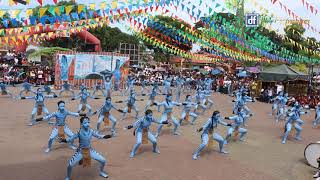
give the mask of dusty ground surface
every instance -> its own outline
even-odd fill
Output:
[[[220,110],[223,116],[231,116],[232,98],[215,92],[211,98],[216,103],[213,107],[200,116],[194,126],[185,125],[180,128],[181,136],[173,136],[169,128],[164,128],[158,141],[161,154],[153,154],[151,145],[142,145],[134,159],[129,158],[130,151],[135,142],[135,138],[132,134],[132,130],[126,131],[122,129],[135,120],[130,116],[127,120],[119,121],[117,126],[118,134],[116,138],[105,140],[94,139],[93,147],[107,158],[108,163],[105,169],[109,174],[109,179],[116,180],[128,179],[133,180],[149,179],[156,180],[206,180],[213,179],[234,180],[311,180],[314,169],[305,164],[303,155],[304,149],[310,142],[315,142],[319,140],[317,134],[320,129],[313,129],[311,123],[314,117],[314,111],[302,117],[305,122],[303,126],[302,141],[296,142],[291,136],[285,145],[281,144],[284,122],[277,123],[268,115],[272,105],[258,102],[248,105],[255,114],[249,121],[248,132],[245,142],[232,142],[225,147],[231,153],[227,155],[220,154],[216,151],[218,147],[215,142],[214,149],[205,151],[197,161],[192,160],[192,154],[200,142],[200,135],[195,132],[207,119],[214,109]],[[44,153],[52,127],[43,122],[31,127],[27,126],[33,105],[33,100],[15,100],[1,96],[0,101],[0,179],[11,180],[61,180],[65,178],[67,162],[74,152],[64,144],[54,143],[53,150],[48,154]],[[98,165],[95,161],[90,168],[75,167],[72,176],[74,180],[93,180],[104,179],[98,176]],[[79,101],[70,101],[69,97],[45,100],[50,113],[56,111],[57,107],[56,102],[61,99],[67,101],[66,108],[71,111],[76,111]],[[67,122],[72,131],[77,131],[80,125],[78,118],[68,118]],[[94,110],[100,107],[104,102],[103,98],[98,100],[88,100]],[[124,98],[116,93],[112,96],[113,102]],[[219,127],[217,131],[225,137],[226,127]],[[97,116],[94,116],[91,121],[91,127],[96,128]],[[173,110],[176,117],[180,117],[181,107]],[[122,115],[114,110],[113,115],[119,120]],[[146,101],[138,102],[140,111],[144,106]],[[122,109],[126,104],[115,104]],[[160,113],[156,112],[155,116],[160,118]],[[9,89],[17,94],[17,89]],[[164,100],[162,95],[158,100]],[[152,125],[153,131],[157,125]],[[103,133],[109,133],[108,129]],[[140,97],[146,99],[148,97]]]

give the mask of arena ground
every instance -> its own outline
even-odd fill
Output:
[[[126,120],[118,122],[118,137],[106,140],[93,139],[93,147],[106,157],[108,163],[105,169],[109,174],[109,180],[123,180],[127,179],[134,180],[210,180],[214,179],[225,180],[311,180],[315,169],[306,165],[304,159],[304,149],[308,144],[319,140],[317,134],[320,129],[313,129],[311,123],[314,117],[314,111],[302,117],[305,122],[302,133],[302,141],[296,142],[291,136],[285,145],[281,144],[281,138],[283,131],[284,121],[277,123],[268,115],[272,105],[258,102],[248,105],[255,114],[249,121],[248,132],[245,142],[231,142],[225,147],[230,154],[224,155],[218,153],[216,142],[213,150],[206,150],[197,161],[192,160],[192,154],[200,142],[200,134],[196,133],[196,129],[201,127],[214,110],[220,110],[223,116],[231,116],[232,98],[215,92],[212,98],[216,104],[204,114],[200,116],[194,126],[184,125],[180,128],[181,136],[172,135],[169,128],[164,128],[158,141],[161,154],[153,154],[151,145],[142,145],[134,159],[129,158],[130,151],[135,142],[135,138],[132,134],[133,130],[122,130],[133,121],[132,115]],[[0,96],[0,170],[1,180],[63,180],[66,174],[67,160],[75,153],[64,144],[54,143],[53,150],[48,154],[44,153],[52,127],[43,122],[32,127],[27,126],[34,102],[30,100],[16,100]],[[93,180],[104,179],[98,176],[98,165],[95,161],[90,168],[74,167],[73,180]],[[70,101],[70,97],[45,100],[50,113],[56,111],[57,107],[56,102],[63,99],[67,101],[66,108],[71,111],[76,111],[79,101]],[[79,118],[68,118],[67,122],[74,133],[79,127]],[[88,100],[95,111],[103,104],[104,98],[97,100]],[[124,98],[116,93],[112,96],[113,102]],[[180,118],[181,108],[174,108],[174,115]],[[226,127],[220,126],[217,130],[224,136],[226,131]],[[91,127],[96,127],[97,115],[91,119]],[[114,116],[119,120],[121,116],[119,112],[113,111]],[[144,106],[146,101],[138,102],[140,111]],[[123,108],[126,104],[116,104],[117,107]],[[160,113],[154,111],[156,117],[160,118]],[[17,94],[18,89],[9,89]],[[152,125],[154,131],[157,125]]]

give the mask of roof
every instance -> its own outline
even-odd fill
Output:
[[[284,81],[303,80],[308,80],[308,75],[301,72],[295,70],[288,66],[284,64],[274,67],[270,68],[268,68],[260,72],[259,77],[260,80],[265,81]]]

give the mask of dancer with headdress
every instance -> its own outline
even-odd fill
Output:
[[[112,123],[111,131],[113,136],[116,136],[116,125],[117,121],[115,117],[110,113],[111,109],[114,109],[122,113],[123,113],[123,111],[119,109],[118,109],[112,104],[111,97],[106,97],[105,104],[96,112],[100,115],[99,116],[97,124],[97,131],[101,131],[100,130],[101,123],[104,123],[104,126],[108,126],[109,125],[109,121],[113,122]]]
[[[162,114],[161,121],[162,122],[168,121],[170,123],[168,124],[170,127],[172,122],[174,126],[173,133],[175,135],[180,135],[177,131],[179,126],[180,126],[179,122],[173,115],[173,107],[176,106],[180,106],[183,104],[172,101],[172,95],[167,93],[166,100],[160,103],[159,102],[155,102],[155,105],[159,106],[163,106],[164,108],[164,110]],[[160,124],[159,125],[157,129],[156,137],[160,136],[161,130],[163,126],[164,125]]]
[[[36,115],[42,115],[40,114],[45,113],[46,116],[47,114],[48,116],[49,112],[44,103],[46,97],[47,98],[55,98],[58,96],[54,95],[44,95],[40,88],[38,88],[35,96],[20,97],[22,98],[20,99],[33,99],[35,100],[35,104],[33,109],[31,113],[31,119],[29,125],[30,126],[34,125],[36,123],[35,119]]]
[[[152,111],[148,109],[145,113],[145,116],[141,118],[131,125],[127,126],[127,129],[135,128],[134,133],[135,136],[136,134],[136,144],[134,145],[132,150],[130,154],[130,158],[133,158],[135,155],[137,150],[141,144],[147,144],[148,140],[153,144],[153,152],[156,153],[160,153],[160,152],[157,146],[157,140],[155,136],[152,133],[149,128],[151,124],[151,123],[155,123],[163,125],[164,124],[169,124],[167,123],[169,122],[165,121],[160,122],[153,117],[153,115]]]
[[[191,124],[192,125],[193,125],[198,116],[198,115],[191,111],[193,107],[196,108],[197,104],[198,103],[194,103],[192,102],[192,98],[189,94],[188,96],[187,94],[186,99],[182,104],[183,106],[183,110],[181,114],[180,125],[181,125],[183,121],[187,121],[186,122]],[[192,118],[190,121],[190,117]]]
[[[212,115],[205,124],[201,128],[197,130],[197,132],[201,132],[202,130],[201,137],[202,142],[200,145],[193,155],[193,159],[195,160],[199,158],[198,157],[200,153],[207,145],[207,143],[209,147],[212,146],[212,140],[214,140],[218,142],[219,144],[219,152],[222,153],[227,154],[228,152],[224,150],[225,139],[219,134],[213,131],[216,129],[219,123],[225,126],[232,126],[232,124],[229,124],[223,121],[220,115],[220,112],[218,111],[214,111]]]
[[[300,104],[296,101],[293,108],[292,108],[288,114],[287,122],[285,124],[284,130],[284,134],[282,140],[282,144],[285,144],[288,137],[293,127],[295,128],[296,132],[295,139],[297,140],[301,140],[301,136],[300,136],[302,129],[302,127],[301,127],[304,123],[304,122],[300,117],[301,115],[306,114],[308,112],[300,110],[302,109],[302,108]]]
[[[81,110],[83,113],[87,108],[90,115],[92,113],[92,109],[88,102],[88,98],[94,99],[98,99],[88,93],[86,88],[84,88],[79,94],[79,95],[71,99],[74,100],[81,98],[80,99],[80,103],[78,107],[78,111],[80,114]]]
[[[251,114],[249,115],[248,116],[243,108],[244,107],[239,107],[235,116],[227,117],[225,117],[225,119],[234,121],[234,123],[232,123],[230,128],[227,130],[227,134],[225,140],[225,144],[227,144],[230,140],[231,136],[234,135],[235,137],[240,133],[239,141],[244,141],[244,137],[247,133],[247,129],[246,129],[240,126],[244,125],[243,124],[244,119],[249,117],[253,115]]]
[[[101,82],[96,82],[98,83],[94,85],[94,90],[92,94],[94,97],[95,95],[95,93],[99,92],[99,91],[104,95],[102,96],[107,97],[107,94],[105,93],[101,84]]]
[[[47,153],[51,151],[52,145],[54,141],[54,139],[55,141],[58,137],[60,142],[61,142],[66,139],[65,136],[66,134],[68,137],[72,137],[74,135],[72,131],[71,131],[66,123],[66,120],[67,116],[75,116],[73,117],[85,116],[86,114],[81,113],[77,113],[71,112],[65,109],[65,103],[64,101],[60,101],[56,104],[58,105],[58,110],[55,112],[41,118],[37,118],[36,121],[36,122],[43,121],[48,121],[52,118],[55,118],[56,120],[56,124],[55,122],[54,127],[52,132],[49,138],[48,144],[48,148],[44,151]],[[73,146],[73,141],[69,141],[69,147],[73,149],[75,149],[74,144]]]
[[[19,97],[21,98],[23,93],[29,94],[27,93],[31,92],[34,93],[34,94],[36,93],[32,91],[32,87],[33,85],[29,83],[28,82],[27,78],[26,81],[25,79],[22,85],[22,89],[19,93]]]
[[[14,98],[13,94],[8,91],[7,88],[7,86],[1,79],[0,84],[0,88],[2,97],[3,96],[8,95],[12,98]]]
[[[99,162],[99,175],[104,178],[108,178],[108,176],[107,172],[105,172],[104,168],[106,164],[106,159],[100,154],[93,149],[91,142],[92,137],[94,137],[98,139],[108,139],[112,137],[111,135],[102,135],[100,134],[96,131],[90,128],[90,119],[87,117],[81,117],[80,121],[81,125],[80,130],[75,134],[67,139],[64,139],[63,142],[72,143],[75,139],[79,139],[79,145],[75,153],[69,161],[68,163],[66,180],[70,180],[71,178],[72,171],[73,167],[77,165],[77,164],[82,165],[85,167],[91,166],[91,159],[93,159]]]
[[[67,82],[69,81],[64,81],[62,85],[62,88],[59,93],[59,97],[61,97],[61,94],[64,92],[68,92],[72,93],[72,97],[75,97],[75,92],[71,89],[72,85]]]

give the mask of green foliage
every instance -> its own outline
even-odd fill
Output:
[[[290,66],[291,67],[296,70],[303,73],[307,74],[308,72],[308,68],[306,64],[302,63],[296,63]]]
[[[121,32],[121,30],[117,28],[113,28],[106,26],[102,26],[104,27],[89,30],[90,34],[91,33],[99,39],[101,43],[102,50],[105,51],[112,51],[116,50],[119,46],[120,43],[125,43],[138,45],[139,43],[139,41],[135,36],[131,35]]]
[[[54,54],[59,51],[70,51],[70,49],[63,48],[59,47],[52,47],[48,48],[43,48],[36,51],[30,54],[29,54],[28,58],[40,57],[43,56],[51,58],[49,57],[53,57]]]
[[[72,1],[60,1],[54,6],[64,6],[75,5],[71,11],[70,13],[75,12],[77,12],[76,5],[78,4]],[[38,6],[33,9],[33,16],[39,16],[40,8],[47,8],[53,5],[47,5],[43,6]],[[48,9],[47,10],[44,15],[52,16],[52,15],[48,10]],[[63,13],[65,12],[60,12]]]

